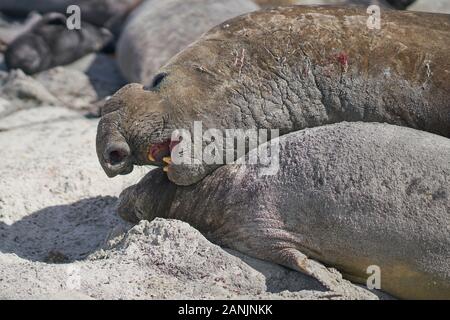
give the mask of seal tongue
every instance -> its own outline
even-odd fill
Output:
[[[153,162],[160,162],[164,161],[164,158],[170,157],[171,153],[171,152],[175,147],[177,145],[181,142],[181,138],[180,140],[169,140],[165,142],[151,145],[148,154],[148,159]]]
[[[157,162],[161,162],[165,156],[170,156],[170,141],[165,142],[152,145],[151,146],[148,154],[148,158],[150,161]]]

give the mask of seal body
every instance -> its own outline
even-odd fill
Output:
[[[384,122],[414,128],[448,137],[450,132],[450,15],[383,10],[379,26],[364,9],[349,7],[315,7],[292,6],[254,12],[233,19],[218,25],[169,61],[148,86],[134,84],[124,87],[108,101],[98,130],[97,149],[100,162],[109,176],[131,172],[133,165],[162,164],[160,160],[168,156],[178,156],[160,144],[170,144],[174,130],[185,129],[193,133],[194,121],[202,122],[203,129],[278,129],[281,135],[306,128],[344,121]],[[191,164],[172,164],[167,167],[169,179],[179,185],[188,185],[199,181],[218,167],[205,164],[193,154]]]
[[[354,122],[336,124],[298,131],[279,138],[279,171],[272,175],[260,176],[262,165],[256,166],[232,164],[223,166],[197,184],[189,187],[176,186],[168,180],[161,170],[153,170],[137,185],[123,191],[119,208],[120,215],[130,221],[160,217],[183,220],[195,227],[213,242],[261,259],[271,261],[310,274],[311,259],[317,260],[342,272],[348,279],[365,284],[369,276],[367,269],[376,267],[380,269],[381,289],[399,298],[416,299],[450,299],[450,140],[436,135],[408,128],[383,124]],[[250,152],[249,158],[257,156],[256,149]]]
[[[31,12],[35,11],[44,14],[58,12],[56,13],[66,14],[67,8],[72,5],[75,5],[79,7],[82,15],[82,20],[97,26],[106,27],[110,27],[114,22],[116,20],[128,14],[130,10],[142,1],[142,0],[63,0],[47,0],[43,1],[29,0],[23,0],[19,1],[11,0],[2,0],[0,3],[0,11],[13,16],[26,16]]]
[[[251,0],[230,0],[225,2],[218,0],[168,0],[160,1],[151,0],[143,3],[131,14],[127,21],[118,43],[117,50],[118,62],[123,75],[131,82],[150,84],[152,79],[156,75],[156,71],[173,56],[178,53],[212,27],[226,20],[241,14],[259,9]]]
[[[5,60],[6,64],[9,69],[22,69],[25,73],[32,74],[60,65],[64,65],[72,62],[80,58],[89,53],[94,52],[99,50],[108,43],[112,36],[110,32],[106,29],[96,27],[87,23],[83,23],[80,30],[69,30],[66,25],[66,19],[64,15],[55,13],[45,15],[29,30],[15,39],[8,47],[5,54]]]

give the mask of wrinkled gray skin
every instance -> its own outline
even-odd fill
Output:
[[[165,64],[168,60],[212,27],[228,19],[244,13],[257,10],[260,8],[250,0],[230,0],[226,1],[216,0],[147,0],[135,10],[129,18],[118,42],[117,51],[118,63],[123,74],[129,81],[148,85],[159,68]],[[252,1],[265,7],[295,4],[346,4],[368,6],[375,3],[389,6],[386,1],[364,0],[330,0],[326,1],[302,0],[258,0]],[[391,1],[391,8],[404,9],[413,1],[408,0]]]
[[[345,121],[385,122],[450,136],[450,16],[399,11],[382,11],[381,30],[372,30],[367,27],[368,15],[365,9],[345,7],[310,7],[295,6],[254,12],[228,21],[214,28],[168,62],[150,86],[131,84],[118,91],[105,105],[97,136],[97,152],[101,165],[109,176],[130,173],[135,165],[162,165],[161,157],[149,160],[148,155],[150,147],[169,141],[175,128],[192,130],[193,121],[202,121],[204,130],[211,128],[220,129],[249,128],[278,129],[284,134],[306,128]],[[189,185],[199,181],[215,170],[218,166],[202,163],[193,165],[169,165],[168,170],[169,179],[179,185]]]
[[[226,20],[247,12],[258,10],[260,8],[250,0],[163,0],[147,0],[142,4],[129,16],[117,46],[117,59],[122,73],[128,81],[149,85],[156,71],[172,57],[211,28],[216,25]]]
[[[257,258],[274,262],[310,274],[315,268],[313,259],[340,270],[349,280],[365,284],[368,276],[366,269],[373,264],[381,268],[381,289],[399,298],[420,299],[450,299],[450,139],[408,128],[383,124],[354,122],[324,126],[292,133],[280,138],[280,169],[275,175],[259,177],[262,166],[225,165],[196,185],[187,187],[177,186],[170,182],[160,169],[153,170],[138,184],[125,190],[120,197],[119,214],[128,221],[161,217],[186,221],[218,245],[234,249]],[[249,156],[255,157],[255,149]]]
[[[14,40],[8,47],[5,53],[5,60],[6,66],[10,69],[21,69],[28,74],[32,74],[49,69],[56,66],[68,64],[80,58],[89,53],[97,51],[104,47],[112,38],[111,33],[106,29],[97,27],[87,23],[82,23],[80,30],[69,30],[66,25],[66,16],[56,13],[51,13],[43,16],[41,20],[34,24],[32,28]]]

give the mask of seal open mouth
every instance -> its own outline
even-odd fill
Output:
[[[179,144],[181,139],[176,141],[170,140],[160,143],[150,145],[148,153],[148,159],[153,162],[165,164],[163,170],[168,173],[169,166],[172,162],[171,156],[171,152],[175,146]]]

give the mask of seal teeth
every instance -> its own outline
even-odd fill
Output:
[[[148,159],[153,162],[155,162],[156,161],[152,154],[150,152],[148,155]]]
[[[163,158],[163,162],[164,162],[170,165],[172,162],[171,157],[165,157]]]

